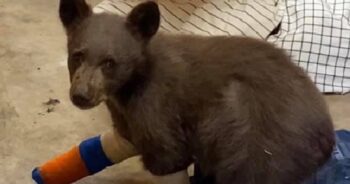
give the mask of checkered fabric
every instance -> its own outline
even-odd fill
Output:
[[[350,24],[349,20],[350,12],[350,0],[286,0],[284,5],[280,7],[280,13],[284,12],[281,24],[281,29],[279,33],[268,38],[268,40],[289,51],[293,59],[296,63],[307,71],[317,86],[322,92],[333,93],[346,93],[350,91]]]
[[[350,11],[350,0],[247,0],[158,0],[162,14],[161,30],[166,32],[205,35],[241,35],[264,39],[277,45],[287,50],[297,64],[306,70],[321,92],[329,93],[345,93],[350,91],[350,62],[347,62],[350,58],[349,46],[350,42],[350,25],[349,21]],[[124,15],[132,9],[131,8],[144,0],[105,0],[95,8],[95,12],[110,12]]]
[[[278,15],[277,13],[279,9],[276,5],[276,0],[252,0],[249,4],[246,1],[228,0],[157,0],[162,14],[161,25],[161,30],[166,32],[177,33],[184,33],[202,35],[242,35],[264,39],[278,24],[282,20],[282,16]],[[123,15],[127,14],[134,6],[145,0],[105,0],[95,8],[95,12],[102,12],[106,11]]]

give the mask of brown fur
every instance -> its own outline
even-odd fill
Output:
[[[159,10],[154,2],[146,2],[136,7],[127,18],[107,14],[93,15],[83,0],[61,0],[60,13],[62,22],[67,29],[70,73],[72,82],[71,94],[73,103],[84,109],[93,107],[105,100],[118,131],[133,144],[141,154],[146,168],[154,174],[164,175],[185,169],[196,159],[205,175],[214,178],[214,184],[296,184],[302,182],[319,168],[330,156],[334,142],[332,122],[325,103],[321,95],[304,71],[292,63],[283,50],[276,48],[268,43],[250,38],[217,36],[211,37],[176,35],[168,35],[156,33],[159,25]]]

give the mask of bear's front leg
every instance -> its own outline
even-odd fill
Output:
[[[130,132],[131,141],[137,150],[141,155],[145,168],[155,175],[165,175],[174,173],[186,169],[192,162],[193,147],[187,137],[192,134],[188,129],[187,124],[182,119],[176,109],[174,109],[176,103],[171,101],[168,102],[169,98],[163,99],[157,99],[160,97],[165,97],[164,95],[152,95],[143,102],[136,105],[132,112],[128,117],[128,125]]]

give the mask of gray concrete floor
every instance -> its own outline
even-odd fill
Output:
[[[110,128],[110,119],[104,106],[88,111],[81,111],[72,106],[68,97],[68,90],[69,84],[66,63],[66,57],[65,36],[57,15],[57,8],[58,0],[53,1],[41,0],[0,0],[0,166],[0,184],[18,184],[31,183],[30,173],[33,167],[49,159],[53,156],[66,151],[73,145],[88,137],[102,133]],[[93,183],[132,183],[131,181],[141,181],[138,183],[152,183],[158,181],[143,171],[136,159],[111,168],[93,177],[88,178],[78,183],[86,184]],[[326,96],[337,128],[350,128],[350,95],[346,96]],[[48,107],[42,103],[50,98],[60,99],[60,103],[54,107],[53,112],[47,113]]]

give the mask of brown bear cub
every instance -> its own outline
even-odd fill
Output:
[[[212,184],[300,184],[325,163],[331,154],[334,143],[334,137],[332,121],[322,96],[304,71],[292,63],[284,51],[268,43],[251,38],[219,36],[208,37],[184,35],[170,35],[157,32],[160,22],[160,13],[156,2],[146,2],[137,6],[125,17],[109,14],[93,14],[91,9],[84,0],[60,0],[60,16],[68,37],[69,67],[71,83],[71,99],[74,104],[82,109],[89,109],[105,101],[114,120],[115,128],[132,143],[141,155],[146,169],[156,175],[164,175],[186,169],[192,162],[197,161],[204,175],[213,178]]]

